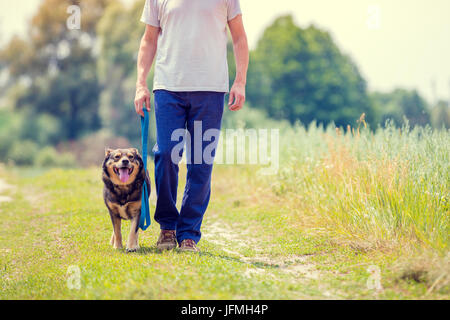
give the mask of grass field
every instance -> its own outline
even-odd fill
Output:
[[[154,249],[159,227],[154,221],[151,227],[140,235],[140,250],[134,254],[110,247],[111,223],[101,195],[102,186],[100,168],[63,170],[59,169],[44,170],[0,167],[0,178],[11,187],[0,188],[3,198],[0,204],[0,299],[307,299],[449,299],[449,293],[449,159],[450,133],[445,131],[384,129],[375,132],[298,127],[282,132],[281,164],[279,174],[271,176],[258,176],[254,166],[217,165],[213,174],[212,198],[202,226],[203,238],[199,244],[200,254],[182,253],[175,251],[160,253]],[[155,197],[153,192],[151,201],[154,209]],[[128,233],[127,222],[122,230]],[[78,270],[80,282],[75,281]],[[181,183],[179,190],[180,198],[183,187]]]

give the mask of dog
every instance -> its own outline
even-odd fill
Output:
[[[114,149],[105,149],[105,157],[102,167],[102,179],[104,183],[103,195],[105,204],[109,212],[113,227],[113,233],[110,241],[112,246],[117,249],[122,249],[121,220],[131,220],[131,226],[126,248],[127,252],[133,252],[139,249],[138,238],[139,225],[141,210],[141,200],[144,181],[146,181],[149,196],[150,194],[150,180],[148,174],[145,170],[143,160],[137,149],[133,148],[125,149]]]

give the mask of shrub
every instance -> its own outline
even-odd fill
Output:
[[[16,165],[33,165],[34,161],[38,148],[37,144],[30,140],[25,140],[23,141],[14,141],[11,148],[8,156],[7,157],[8,160],[12,160]]]
[[[47,146],[40,150],[35,159],[34,164],[39,167],[74,167],[76,164],[75,156],[72,154],[67,152],[65,153],[58,153],[52,146]]]
[[[2,161],[6,160],[13,143],[13,142],[11,139],[10,134],[6,131],[0,131],[0,161]]]
[[[19,124],[20,120],[20,116],[8,110],[0,110],[0,161],[7,161],[9,157],[10,152],[15,140],[18,140],[20,135],[19,130],[20,126]]]

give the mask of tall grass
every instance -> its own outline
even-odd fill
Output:
[[[273,188],[278,195],[284,196],[293,203],[292,207],[301,215],[313,214],[320,225],[340,239],[360,247],[387,247],[397,246],[429,247],[444,253],[448,248],[450,197],[449,159],[450,149],[450,131],[416,127],[412,129],[406,125],[399,129],[390,124],[373,132],[362,126],[357,128],[337,129],[331,126],[324,128],[313,123],[308,128],[298,125],[282,133],[282,165],[277,179],[273,179]]]

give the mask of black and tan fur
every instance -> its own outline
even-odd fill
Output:
[[[103,167],[102,179],[104,183],[103,195],[105,204],[108,209],[111,219],[113,227],[113,233],[111,239],[111,245],[116,249],[122,248],[121,219],[131,220],[131,225],[130,232],[127,244],[127,251],[135,251],[139,248],[138,239],[139,224],[141,207],[141,199],[144,180],[147,181],[148,191],[150,196],[150,181],[148,175],[144,170],[142,158],[135,147],[127,149],[118,149],[114,150],[110,149],[106,149],[102,169]],[[123,182],[120,180],[117,172],[118,168],[129,168],[129,172],[132,170],[127,181]]]

